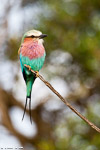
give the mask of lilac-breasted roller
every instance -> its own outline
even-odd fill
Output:
[[[32,123],[31,114],[31,96],[32,86],[36,78],[36,76],[32,74],[32,72],[27,69],[24,65],[26,64],[26,65],[30,66],[31,69],[38,72],[42,67],[44,63],[46,54],[45,51],[43,44],[43,38],[47,36],[46,34],[43,34],[39,31],[35,30],[31,30],[27,32],[26,32],[23,37],[21,43],[21,45],[18,52],[20,59],[20,63],[22,72],[26,85],[27,94],[26,95],[26,101],[23,115],[22,119],[23,121],[26,110],[27,102],[28,98],[29,100],[29,108],[30,116],[30,120]]]

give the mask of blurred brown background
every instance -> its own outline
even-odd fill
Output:
[[[30,29],[38,29],[49,36],[45,39],[44,45],[46,49],[47,57],[44,66],[40,72],[46,80],[48,80],[54,87],[64,98],[69,99],[69,102],[78,110],[90,120],[100,127],[100,1],[96,0],[49,0],[51,1],[43,0],[5,0],[1,0],[0,3],[0,148],[14,148],[23,146],[25,150],[100,150],[100,134],[92,129],[83,121],[70,110],[38,79],[34,83],[32,95],[32,112],[33,124],[30,123],[28,111],[23,122],[21,121],[25,102],[26,90],[25,84],[21,72],[19,60],[17,53],[23,34]]]

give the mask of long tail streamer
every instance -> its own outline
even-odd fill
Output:
[[[29,108],[30,120],[30,121],[32,125],[32,121],[31,108],[31,99],[30,97],[29,104]]]
[[[22,116],[22,121],[23,121],[26,111],[27,104],[28,98],[29,98],[29,108],[30,120],[30,121],[32,125],[32,121],[31,108],[31,98],[29,97],[26,97],[26,101],[24,109],[23,118]]]
[[[23,120],[25,115],[27,104],[27,100],[28,98],[26,96],[26,101],[24,109],[23,117],[22,118],[22,122]]]

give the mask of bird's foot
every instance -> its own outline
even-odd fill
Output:
[[[39,77],[39,72],[38,71],[34,71],[36,72],[36,77]]]
[[[31,70],[31,68],[28,64],[27,66],[29,70],[30,72]]]

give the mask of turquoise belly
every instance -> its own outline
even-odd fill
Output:
[[[47,54],[44,54],[44,56],[34,59],[30,60],[28,57],[22,56],[20,53],[20,59],[22,71],[24,67],[25,68],[24,66],[25,64],[30,66],[32,70],[33,69],[35,71],[39,71],[42,67],[44,63],[45,59],[45,55]]]

